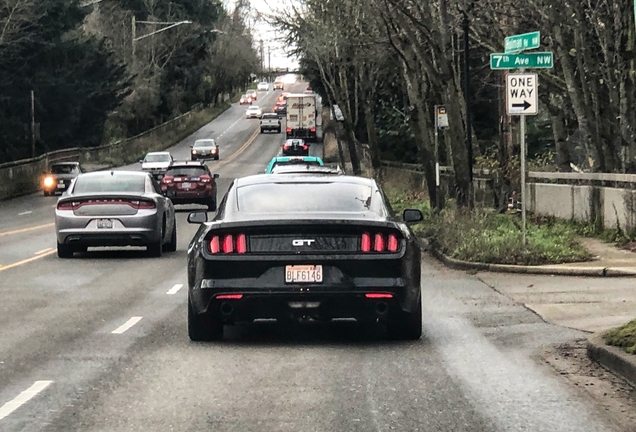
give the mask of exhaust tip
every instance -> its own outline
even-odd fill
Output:
[[[224,315],[229,315],[233,313],[233,307],[230,303],[226,302],[225,302],[221,304],[220,309],[221,313]]]
[[[388,304],[385,302],[377,302],[375,306],[375,310],[378,315],[383,315],[387,313],[388,311]]]

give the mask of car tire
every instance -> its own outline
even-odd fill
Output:
[[[195,161],[198,159],[195,157],[191,157],[191,161]]]
[[[176,219],[175,219],[170,240],[167,244],[165,244],[163,248],[164,252],[175,252],[177,249],[177,228]]]
[[[215,156],[215,160],[217,160],[218,161],[220,156],[218,154]]]
[[[264,133],[264,129],[262,127],[260,130],[261,135],[262,134]]]
[[[389,320],[387,324],[387,332],[390,339],[395,340],[417,340],[421,338],[422,332],[422,310],[421,297],[415,311],[409,313],[402,312],[399,316]]]
[[[195,342],[204,341],[215,341],[222,340],[223,336],[223,326],[222,322],[213,319],[208,316],[201,316],[196,314],[193,309],[189,300],[188,301],[188,333],[190,340]]]
[[[43,196],[48,196],[51,194],[49,192],[45,191],[43,191]]]
[[[147,245],[147,254],[151,257],[161,257],[163,250],[163,241],[166,225],[165,214],[163,219],[161,231],[160,230],[159,241],[151,243]]]
[[[282,133],[281,132],[281,128],[278,128],[277,131],[278,134]]]
[[[64,244],[57,242],[57,254],[59,258],[72,258],[74,253],[74,249],[70,245]]]

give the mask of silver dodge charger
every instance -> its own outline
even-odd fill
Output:
[[[175,211],[171,200],[163,196],[160,186],[149,173],[130,171],[102,171],[80,174],[65,194],[58,200],[56,208],[57,255],[62,258],[71,258],[75,252],[85,252],[88,247],[111,246],[146,246],[150,256],[161,256],[163,251],[176,251],[177,241]]]

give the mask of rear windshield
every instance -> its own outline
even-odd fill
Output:
[[[262,118],[263,119],[271,119],[278,120],[278,115],[274,114],[264,114]]]
[[[170,156],[166,154],[150,154],[146,156],[144,160],[146,162],[165,162],[170,161]]]
[[[321,166],[321,165],[318,161],[314,160],[297,160],[291,159],[293,160],[285,161],[278,161],[274,163],[273,167],[285,166],[292,165],[308,165]]]
[[[336,183],[280,183],[243,186],[237,189],[238,211],[252,213],[336,212],[362,212],[369,211],[371,200],[371,187],[364,185],[338,182]]]
[[[175,168],[167,169],[166,175],[176,177],[180,176],[195,177],[200,176],[208,174],[208,172],[205,168],[201,167],[179,167]]]
[[[97,193],[101,192],[110,193],[124,192],[133,193],[144,193],[146,177],[138,175],[128,175],[124,174],[112,175],[111,174],[96,176],[81,176],[77,177],[75,182],[74,193]]]
[[[51,168],[51,172],[54,174],[69,174],[78,171],[78,170],[76,165],[52,165]]]

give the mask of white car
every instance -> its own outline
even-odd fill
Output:
[[[261,118],[263,113],[259,106],[253,105],[246,110],[246,118]]]
[[[257,90],[260,91],[269,91],[269,83],[265,82],[260,82],[257,86]]]
[[[152,152],[145,155],[144,160],[140,160],[142,170],[150,172],[155,176],[163,174],[166,170],[173,162],[173,158],[169,152]]]

